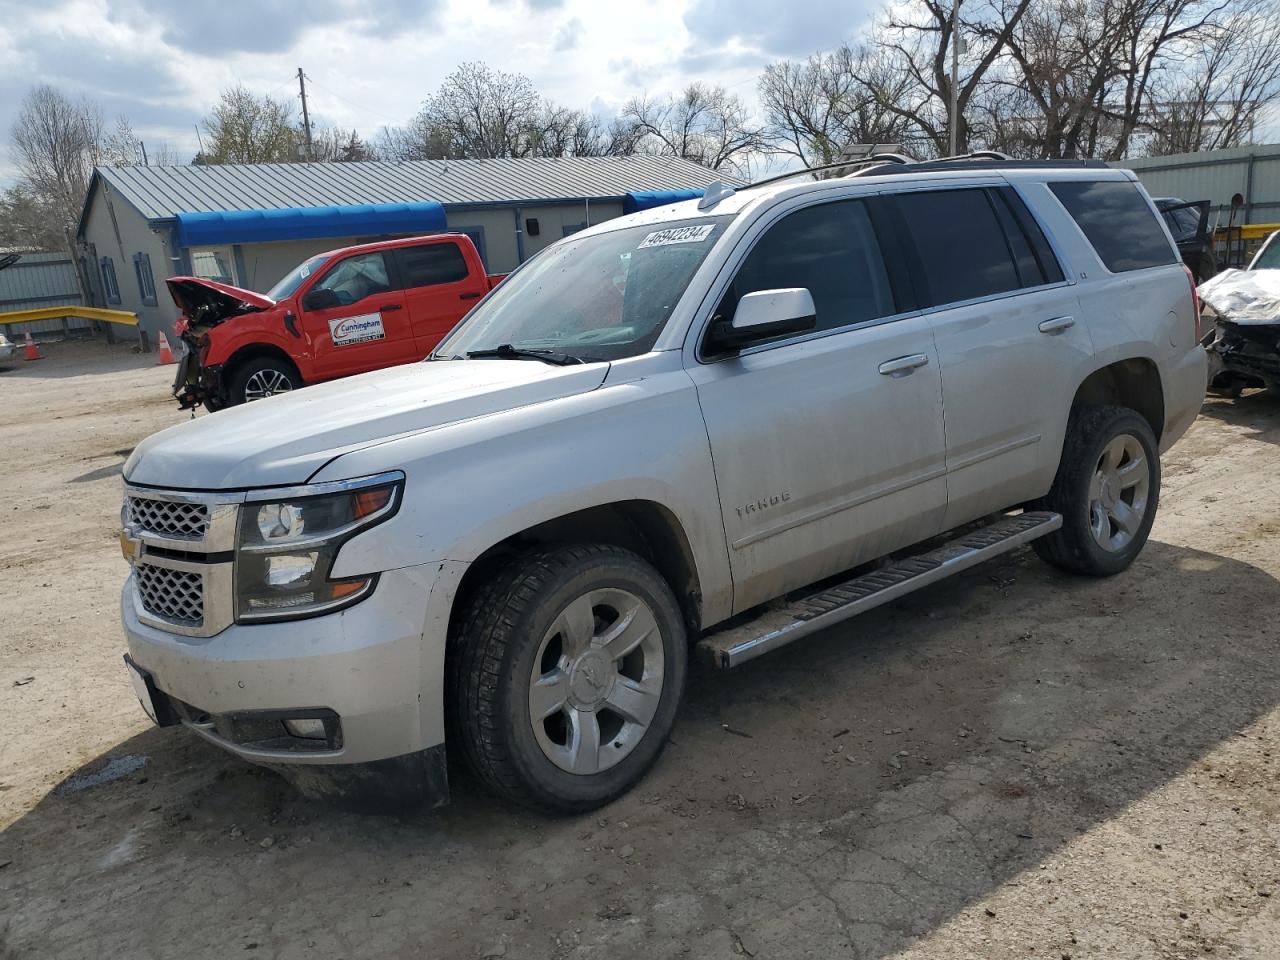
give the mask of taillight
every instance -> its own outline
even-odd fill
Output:
[[[1191,269],[1185,264],[1182,265],[1189,282],[1193,308],[1194,322],[1194,332],[1195,342],[1199,343],[1202,335],[1201,326],[1201,304],[1194,275]]]

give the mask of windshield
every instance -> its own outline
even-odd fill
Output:
[[[328,254],[321,254],[306,260],[279,281],[265,295],[276,301],[290,297],[306,279],[328,259]]]
[[[439,358],[457,358],[506,346],[527,351],[552,351],[585,361],[616,360],[649,352],[696,270],[723,231],[730,218],[719,217],[631,227],[568,241],[544,251],[504,282],[432,356]]]
[[[1260,251],[1250,269],[1280,269],[1280,233],[1273,233],[1261,251]]]

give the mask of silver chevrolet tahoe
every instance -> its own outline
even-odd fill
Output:
[[[1188,429],[1202,403],[1207,372],[1194,290],[1163,221],[1132,174],[1091,163],[1027,163],[980,157],[917,163],[875,157],[849,176],[712,187],[703,198],[608,221],[558,242],[519,268],[469,313],[426,361],[326,384],[176,426],[146,439],[127,460],[121,543],[132,568],[121,598],[129,674],[144,708],[159,725],[179,724],[242,758],[280,770],[308,792],[343,797],[361,787],[430,804],[448,799],[445,746],[490,788],[517,802],[562,812],[593,809],[632,787],[658,759],[680,707],[691,652],[720,668],[739,664],[1024,543],[1068,574],[1105,577],[1125,570],[1145,544],[1158,507],[1161,454]]]

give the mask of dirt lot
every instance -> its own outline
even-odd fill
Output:
[[[270,774],[232,760],[183,731],[150,729],[124,676],[116,604],[125,569],[115,542],[122,458],[142,436],[183,419],[166,395],[170,372],[119,347],[52,345],[47,360],[0,370],[0,918],[0,958],[53,957],[566,957],[1073,958],[1280,957],[1280,400],[1263,394],[1210,403],[1190,434],[1166,457],[1164,501],[1151,543],[1130,573],[1102,583],[1065,578],[1022,551],[728,675],[695,669],[683,717],[659,766],[635,793],[598,814],[574,819],[539,818],[488,799],[454,771],[455,804],[435,814],[393,819],[343,813],[301,799]]]

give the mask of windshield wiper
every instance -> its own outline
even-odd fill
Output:
[[[555,365],[568,365],[585,363],[583,359],[572,355],[541,349],[533,349],[517,348],[508,342],[492,349],[469,351],[465,354],[468,359],[496,358],[507,359],[533,359]]]

